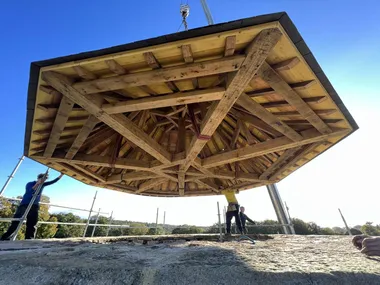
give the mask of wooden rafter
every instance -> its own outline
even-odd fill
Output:
[[[62,99],[55,118],[52,130],[51,130],[49,138],[44,154],[45,157],[51,157],[56,147],[59,142],[60,137],[65,127],[67,121],[74,105],[74,102],[68,98],[64,97]]]
[[[277,29],[269,29],[261,31],[247,48],[245,51],[246,56],[240,68],[237,72],[230,76],[224,96],[218,103],[214,102],[207,112],[206,116],[203,120],[200,133],[202,137],[196,136],[192,139],[185,163],[181,166],[181,170],[186,171],[207,142],[203,137],[210,137],[214,132],[244,90],[245,87],[256,73],[259,68],[278,41],[281,36],[281,32]]]
[[[264,80],[278,93],[282,95],[287,102],[296,108],[296,110],[318,130],[323,134],[328,134],[332,132],[329,126],[325,124],[321,118],[311,109],[309,105],[304,102],[304,101],[289,85],[268,63],[264,63],[258,72],[258,75]]]
[[[237,102],[239,105],[243,107],[251,113],[259,118],[266,123],[271,126],[284,135],[294,141],[298,141],[302,140],[302,136],[299,134],[286,124],[271,113],[266,109],[252,99],[247,95],[243,93],[239,98]]]
[[[157,174],[145,171],[136,171],[132,172],[124,174],[123,173],[119,174],[115,174],[111,176],[107,177],[105,184],[111,184],[122,181],[127,182],[143,180],[155,178],[159,177],[157,175]]]
[[[138,190],[137,189],[136,193],[141,193],[149,189],[160,185],[167,181],[167,179],[165,178],[157,178],[159,179],[154,179],[146,181],[139,185]]]
[[[277,160],[260,175],[260,179],[267,179],[269,175],[283,164],[296,153],[299,149],[299,147],[297,147],[295,148],[289,149],[284,152]]]
[[[167,163],[171,161],[171,155],[154,140],[140,129],[130,120],[122,114],[110,115],[106,113],[97,105],[85,95],[81,93],[72,86],[72,81],[65,76],[51,71],[47,71],[42,73],[44,80],[52,86],[63,93],[63,95],[79,104],[90,113],[111,127],[132,142],[143,149],[162,162]]]
[[[232,151],[214,155],[210,157],[205,158],[202,162],[202,166],[208,168],[233,162],[243,160],[250,158],[261,156],[269,153],[276,152],[308,144],[315,142],[326,140],[333,137],[338,137],[346,135],[350,130],[339,130],[327,135],[322,135],[318,132],[312,128],[312,130],[308,130],[301,133],[304,138],[303,140],[295,142],[286,137],[282,137],[256,144]]]
[[[185,92],[180,92],[168,95],[131,100],[126,101],[113,104],[105,104],[101,108],[109,114],[123,113],[127,112],[159,108],[171,106],[175,106],[200,102],[206,102],[213,101],[221,99],[225,91],[225,89],[221,87],[211,89],[191,91]]]

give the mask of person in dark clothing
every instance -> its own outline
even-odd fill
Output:
[[[240,208],[240,212],[239,214],[242,227],[243,233],[247,234],[248,233],[245,226],[246,225],[246,221],[248,221],[253,224],[255,225],[256,223],[248,217],[245,213],[245,209],[242,205]]]
[[[60,180],[63,175],[61,172],[60,176],[53,180],[48,182],[44,182],[48,179],[47,175],[44,179],[44,174],[38,174],[37,181],[33,181],[26,184],[26,190],[21,202],[15,213],[14,218],[21,218],[24,214],[35,192],[42,183],[42,185],[39,194],[36,198],[27,216],[26,225],[25,239],[34,239],[35,227],[38,221],[39,204],[41,197],[43,188],[53,184]],[[1,240],[10,240],[10,238],[19,225],[19,221],[13,221],[7,231],[7,232],[2,235]]]
[[[231,190],[225,190],[221,192],[224,194],[226,198],[228,203],[228,207],[226,213],[226,235],[231,235],[231,222],[233,217],[235,217],[235,222],[237,227],[240,234],[242,234],[242,228],[239,215],[239,206],[235,193],[235,191]]]

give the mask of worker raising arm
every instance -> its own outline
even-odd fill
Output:
[[[242,234],[242,228],[240,219],[239,214],[239,205],[234,190],[225,190],[221,193],[224,194],[227,200],[228,204],[228,206],[226,214],[226,229],[227,233],[225,234],[230,235],[231,233],[231,221],[234,216],[235,218],[235,222],[238,228],[239,233]]]

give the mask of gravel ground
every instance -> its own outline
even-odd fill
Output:
[[[273,235],[274,239],[258,242],[254,245],[247,241],[214,242],[210,241],[176,241],[172,242],[143,244],[135,242],[116,241],[111,243],[94,243],[75,240],[0,242],[0,284],[137,284],[151,285],[166,284],[304,284],[380,284],[380,258],[367,258],[351,245],[349,236],[289,236]]]

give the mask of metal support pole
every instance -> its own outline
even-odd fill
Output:
[[[292,234],[296,234],[295,232],[293,223],[291,217],[290,218],[289,208],[286,203],[285,200],[284,202],[287,212],[288,219],[290,223],[289,227]]]
[[[109,227],[107,228],[106,237],[108,237],[111,226],[113,216],[113,212],[112,210],[109,220]]]
[[[226,229],[226,207],[224,207],[223,212],[223,216],[224,220],[223,218],[224,222],[224,232],[226,233],[227,232]]]
[[[100,207],[95,221],[95,224],[92,231],[91,237],[93,237],[95,232],[96,227],[99,217],[101,209]]]
[[[286,215],[285,209],[280,196],[276,185],[275,184],[271,184],[266,186],[273,205],[275,211],[278,219],[279,223],[284,225],[283,228],[285,234],[289,234],[292,232],[289,230],[289,226],[284,226],[290,224],[290,221],[289,221],[287,216]]]
[[[89,224],[90,222],[92,212],[94,204],[96,200],[97,194],[97,190],[93,199],[92,206],[91,206],[87,222],[84,230],[83,237],[87,236],[86,235],[86,232]]]
[[[220,236],[220,241],[222,241],[223,240],[222,233],[221,219],[220,214],[219,202],[217,202],[218,219],[219,230]]]
[[[10,176],[9,175],[5,183],[0,191],[0,197],[1,197],[3,193],[6,189],[11,180],[15,177],[14,176],[22,162],[23,162],[24,158],[24,156],[22,156],[19,160],[12,172]]]
[[[206,17],[209,25],[213,25],[214,23],[211,13],[207,4],[206,0],[201,0],[202,7],[204,11]]]
[[[40,193],[41,190],[43,186],[43,183],[41,183],[35,191],[35,192],[32,198],[20,221],[12,238],[12,241],[16,240],[18,234],[33,204],[36,199]],[[44,182],[49,172],[50,168],[48,168],[43,177],[43,179]]]
[[[159,209],[158,207],[157,210],[156,219],[155,234],[157,234],[158,224]]]
[[[163,220],[163,229],[165,229],[165,223],[166,215],[166,211],[164,211]]]
[[[343,221],[348,232],[351,237],[352,235],[352,234],[349,227],[348,226],[346,221],[340,209],[338,208],[339,211]]]

